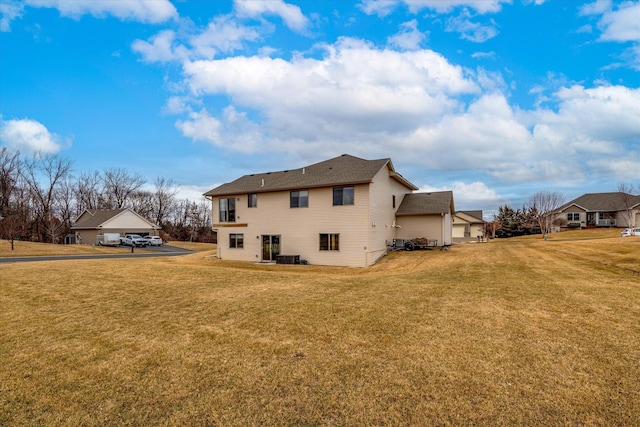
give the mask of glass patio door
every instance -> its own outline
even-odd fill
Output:
[[[262,261],[275,261],[278,254],[280,254],[280,235],[262,235]]]

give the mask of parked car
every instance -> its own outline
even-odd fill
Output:
[[[134,234],[126,234],[123,239],[123,243],[121,244],[128,246],[145,247],[149,245],[149,241],[145,238],[141,237],[140,235]]]
[[[627,228],[621,232],[621,237],[628,237],[633,235],[638,236],[640,236],[640,228]]]
[[[158,236],[147,236],[146,238],[148,241],[150,246],[161,246],[163,243],[162,239]]]

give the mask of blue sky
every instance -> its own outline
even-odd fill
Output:
[[[640,184],[640,1],[499,0],[225,1],[135,0],[0,0],[0,143],[28,155],[36,150],[59,153],[75,161],[75,173],[121,167],[143,175],[151,184],[159,175],[174,180],[184,197],[196,197],[211,188],[245,174],[296,168],[345,153],[369,159],[391,158],[397,171],[424,191],[453,190],[457,209],[482,209],[488,214],[504,203],[518,208],[537,190],[561,191],[569,200],[587,192],[615,191],[619,182]]]

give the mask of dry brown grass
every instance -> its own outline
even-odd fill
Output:
[[[575,241],[567,235],[550,241],[528,238],[455,246],[450,251],[394,252],[370,269],[356,269],[309,266],[270,266],[216,260],[204,252],[177,258],[32,263],[0,266],[0,425],[478,425],[637,425],[640,413],[640,281],[637,274],[640,239],[612,237]]]
[[[103,254],[122,253],[131,250],[128,248],[123,248],[105,247],[97,245],[82,244],[76,245],[66,245],[42,243],[19,241],[14,241],[14,247],[12,251],[11,246],[11,240],[0,240],[0,257],[14,257],[37,256],[71,255],[86,254]]]
[[[127,253],[132,250],[128,247],[105,247],[97,245],[84,244],[72,245],[65,245],[41,243],[32,242],[14,241],[14,250],[11,249],[11,242],[8,240],[0,240],[0,257],[50,256],[63,255],[96,254],[104,254]],[[216,245],[211,243],[199,243],[172,241],[166,245],[196,251],[208,251],[215,250]],[[144,251],[144,248],[136,248],[136,251]]]
[[[213,243],[204,243],[190,242],[170,241],[166,245],[198,252],[214,250],[217,245]]]

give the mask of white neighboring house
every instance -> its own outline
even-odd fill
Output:
[[[286,256],[322,265],[363,267],[372,265],[385,254],[395,238],[423,237],[438,240],[440,245],[451,245],[451,217],[453,210],[453,198],[451,192],[447,192],[446,200],[435,208],[429,205],[429,201],[441,203],[438,193],[413,193],[417,188],[396,171],[390,159],[367,160],[345,154],[322,162],[295,169],[246,175],[215,188],[204,194],[212,203],[213,230],[217,232],[218,257],[222,259],[264,262],[270,262]]]
[[[91,244],[98,244],[104,234],[117,233],[121,235],[130,234],[153,235],[157,235],[161,227],[147,220],[129,208],[121,208],[123,209],[105,210],[85,210],[76,220],[75,225],[70,229],[77,233],[81,238],[80,243]]]

